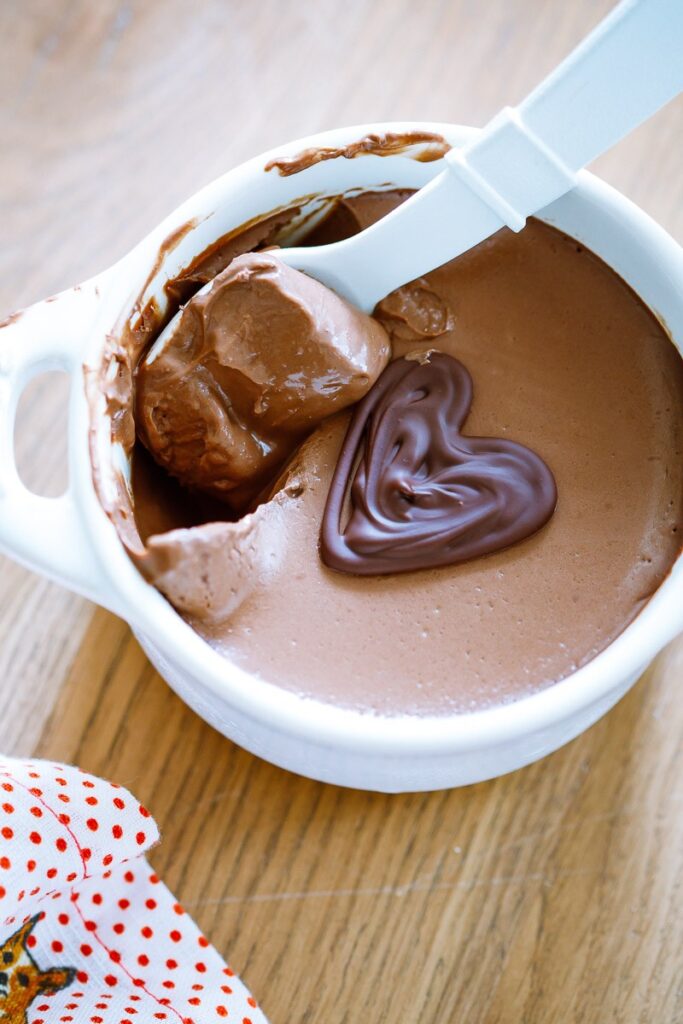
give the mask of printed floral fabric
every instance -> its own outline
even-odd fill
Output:
[[[160,839],[157,827],[147,810],[123,788],[62,764],[2,759],[0,767],[0,1024],[154,1024],[165,1021],[187,1024],[268,1024],[253,998],[149,866],[143,854]]]

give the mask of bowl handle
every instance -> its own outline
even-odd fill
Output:
[[[97,313],[100,297],[97,278],[12,315],[0,324],[0,549],[17,561],[87,597],[106,605],[104,579],[83,526],[70,483],[64,494],[56,498],[41,497],[28,490],[19,477],[14,456],[14,424],[18,399],[29,380],[41,372],[58,369],[69,373],[72,388],[81,382],[82,345]]]

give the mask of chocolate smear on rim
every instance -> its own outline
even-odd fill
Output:
[[[264,167],[265,172],[276,170],[282,176],[288,176],[299,173],[323,161],[340,158],[351,159],[365,155],[385,156],[408,155],[420,162],[432,162],[443,158],[452,147],[441,134],[423,131],[371,133],[358,140],[341,147],[315,147],[306,149],[291,157],[281,157],[270,160]]]
[[[524,446],[508,439],[467,437],[460,432],[470,410],[473,391],[470,374],[460,362],[443,353],[431,353],[420,361],[403,358],[392,362],[357,406],[344,441],[330,487],[321,527],[320,552],[323,563],[336,571],[360,575],[385,575],[449,565],[485,555],[529,537],[547,523],[556,506],[557,494],[554,476],[540,457]]]

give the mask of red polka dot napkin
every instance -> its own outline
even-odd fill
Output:
[[[161,1022],[188,1024],[268,1024],[252,997],[148,865],[143,853],[159,840],[158,828],[147,811],[126,790],[71,767],[42,761],[28,762],[5,759],[0,761],[0,1021],[5,1024],[154,1024]]]

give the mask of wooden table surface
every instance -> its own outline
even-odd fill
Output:
[[[586,734],[545,761],[494,782],[428,795],[380,796],[323,786],[275,769],[233,746],[186,709],[152,670],[124,622],[3,559],[0,570],[0,750],[63,759],[126,784],[154,811],[164,834],[151,860],[256,994],[274,1024],[476,1024],[482,1022],[671,1024],[683,1020],[683,796],[681,764],[683,641],[670,646],[617,708]],[[388,119],[436,119],[481,124],[505,102],[516,102],[610,8],[609,0],[421,0],[315,0],[222,0],[5,0],[0,6],[0,316],[95,273],[123,254],[185,196],[233,165],[279,142],[337,125]],[[683,240],[682,104],[672,104],[599,163],[597,170]],[[57,494],[64,481],[64,381],[53,375],[36,380],[23,399],[16,445],[25,479],[41,493]]]

